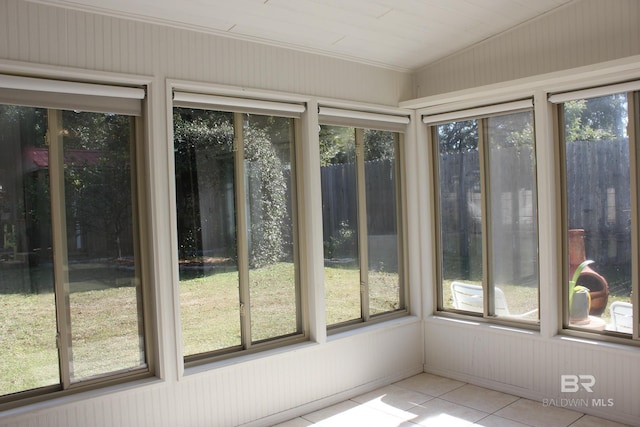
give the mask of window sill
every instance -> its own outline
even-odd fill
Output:
[[[424,322],[433,323],[448,323],[454,325],[459,325],[465,327],[481,328],[488,331],[499,333],[513,333],[530,335],[535,336],[540,336],[538,323],[527,323],[503,321],[470,316],[461,315],[456,313],[443,312],[439,312],[426,318]]]
[[[416,316],[407,314],[403,312],[396,317],[391,318],[385,317],[365,323],[358,323],[342,329],[336,329],[330,332],[327,338],[327,342],[331,342],[344,339],[363,334],[379,332],[379,331],[383,330],[396,328],[418,323],[420,319]]]
[[[65,405],[113,394],[141,388],[151,388],[159,386],[165,383],[165,380],[154,376],[140,379],[134,379],[130,381],[91,389],[85,389],[81,390],[75,389],[53,392],[36,396],[22,400],[17,400],[13,402],[9,402],[4,406],[9,409],[2,409],[5,407],[0,407],[1,416],[3,421],[10,417],[20,416],[42,410],[46,410],[59,407]]]

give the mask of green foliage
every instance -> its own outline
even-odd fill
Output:
[[[131,153],[131,136],[133,132],[133,123],[130,117],[120,115],[92,113],[77,113],[66,110],[63,114],[64,135],[63,142],[65,153],[65,196],[67,216],[67,226],[82,229],[84,234],[91,233],[97,238],[108,237],[104,243],[107,253],[101,254],[97,247],[92,250],[93,255],[106,255],[116,258],[121,258],[124,252],[131,254],[132,249],[123,247],[125,233],[130,233],[132,224]]]
[[[477,120],[469,120],[442,124],[437,127],[438,131],[438,142],[440,154],[450,154],[464,152],[478,151],[478,127]]]
[[[364,129],[364,155],[365,161],[395,159],[395,140],[394,133],[390,132],[370,129]]]
[[[355,162],[355,129],[351,127],[321,125],[319,133],[321,166],[350,163]],[[365,161],[372,160],[395,159],[395,138],[393,132],[371,129],[364,129],[364,155]]]
[[[176,109],[174,116],[174,143],[178,200],[179,221],[178,225],[179,245],[179,257],[192,259],[202,252],[200,238],[202,228],[199,210],[199,192],[207,190],[198,186],[207,184],[207,188],[219,187],[220,181],[230,179],[218,169],[233,162],[234,150],[234,130],[231,114],[198,110]],[[250,263],[251,267],[259,267],[283,260],[284,244],[283,225],[288,221],[287,198],[287,185],[283,166],[273,141],[277,139],[289,140],[289,129],[285,122],[265,118],[254,121],[247,119],[244,125],[244,142],[245,176],[248,184],[249,234],[251,244]],[[210,160],[210,167],[198,168],[195,160],[196,154]],[[235,258],[235,253],[228,256]]]
[[[608,96],[590,99],[571,101],[564,103],[565,137],[567,141],[588,141],[617,139],[626,135],[627,113],[627,102],[625,94],[617,94]]]
[[[336,233],[330,237],[329,241],[326,241],[324,245],[325,258],[330,259],[349,258],[357,254],[357,235],[355,230],[350,225],[348,221],[342,221],[339,228]]]
[[[260,267],[280,261],[283,257],[283,241],[282,225],[287,217],[287,199],[286,195],[287,187],[283,171],[283,166],[271,141],[264,129],[248,126],[244,131],[245,145],[245,158],[249,175],[255,174],[255,178],[259,181],[259,191],[251,191],[248,195],[252,207],[250,229],[252,246],[251,246],[250,263],[252,267]]]
[[[325,166],[335,164],[353,163],[355,156],[355,129],[348,127],[321,125],[319,132],[321,166]]]

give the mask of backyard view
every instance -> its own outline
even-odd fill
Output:
[[[435,133],[439,145],[440,209],[443,281],[440,286],[443,308],[460,309],[451,292],[451,282],[458,281],[479,287],[487,286],[483,264],[483,237],[488,240],[491,251],[491,286],[504,292],[510,313],[514,315],[531,312],[538,308],[537,259],[537,224],[532,117],[526,113],[515,113],[481,119],[456,122],[437,125]],[[564,126],[566,188],[565,193],[568,234],[568,282],[580,263],[586,260],[594,261],[580,275],[576,285],[590,289],[591,302],[589,315],[603,320],[575,323],[576,328],[584,325],[629,333],[616,327],[610,313],[611,304],[617,301],[629,303],[631,291],[631,209],[628,136],[626,131],[628,116],[626,93],[597,98],[573,100],[562,104],[562,118]],[[486,214],[490,220],[489,236],[483,236],[482,219]],[[481,201],[485,190],[490,194],[485,213]],[[487,169],[482,162],[480,152],[483,148]],[[537,313],[523,317],[530,320],[536,320]],[[485,189],[481,184],[481,173],[485,174]],[[479,307],[467,310],[482,312],[482,302]],[[479,135],[483,135],[484,149],[479,143]]]
[[[119,372],[142,369],[146,367],[134,213],[132,208],[136,195],[132,183],[132,139],[134,124],[130,117],[116,114],[88,113],[3,105],[0,109],[0,122],[3,128],[0,142],[4,155],[0,161],[0,321],[2,331],[0,338],[0,396],[45,386],[62,386]]]
[[[322,125],[320,129],[320,143],[323,225],[326,317],[328,326],[356,321],[380,314],[392,312],[403,307],[403,294],[399,252],[401,248],[398,232],[399,215],[398,196],[400,192],[397,171],[398,135],[394,132],[338,126]]]
[[[135,212],[133,121],[129,117],[110,114],[65,112],[27,107],[0,106],[0,121],[5,130],[0,137],[0,165],[0,395],[73,382],[146,367],[146,360]],[[184,356],[192,356],[231,349],[300,333],[302,312],[297,255],[295,156],[291,118],[176,108],[175,115],[175,164],[180,306]],[[485,131],[491,210],[491,286],[504,292],[511,314],[529,313],[538,308],[537,224],[532,116],[523,112],[503,117],[438,125],[442,269],[441,298],[445,308],[456,309],[450,285],[454,281],[483,286],[482,212],[478,134]],[[404,307],[397,166],[398,136],[392,132],[323,125],[320,132],[326,314],[328,326],[395,311]],[[631,207],[626,95],[564,102],[567,229],[581,231],[583,258],[595,261],[590,267],[605,279],[608,292],[603,309],[592,314],[611,326],[610,307],[613,301],[630,302],[631,289]],[[45,130],[59,125],[61,146],[56,150],[45,144]],[[67,347],[59,347],[59,330],[66,334]],[[50,203],[56,193],[62,203]],[[537,320],[537,311],[524,319]]]

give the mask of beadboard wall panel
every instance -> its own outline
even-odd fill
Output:
[[[18,0],[5,0],[0,3],[0,59],[93,70],[172,78],[287,92],[395,106],[401,100],[411,96],[411,74],[339,59],[199,32],[72,10]]]
[[[429,337],[425,344],[425,371],[441,375],[544,402],[554,400],[562,407],[562,399],[576,399],[572,406],[567,401],[567,408],[632,425],[640,425],[640,407],[637,402],[640,391],[640,351],[636,348],[556,337],[545,339],[536,332],[501,330],[472,322],[464,323],[438,318],[432,318],[425,321],[425,336]],[[574,393],[561,393],[561,374],[577,375],[592,374],[596,380],[592,394],[582,389]],[[599,406],[599,402],[612,403],[612,406]],[[591,399],[604,399],[596,403]]]
[[[60,8],[18,0],[2,0],[0,4],[0,60],[37,74],[52,67],[64,67],[60,74],[99,79],[105,73],[121,73],[149,81],[149,140],[143,151],[148,160],[150,228],[154,231],[150,250],[154,255],[154,280],[158,329],[158,370],[162,378],[82,393],[0,413],[0,427],[30,426],[232,426],[241,424],[270,425],[302,414],[422,371],[422,324],[416,317],[407,317],[321,340],[240,358],[209,366],[191,369],[182,375],[175,334],[174,281],[170,265],[174,257],[167,231],[172,226],[169,213],[172,208],[169,171],[173,152],[167,139],[166,78],[202,82],[393,106],[411,94],[412,79],[409,74],[347,61],[199,32]]]
[[[415,97],[417,98],[496,83],[613,60],[640,54],[640,28],[637,24],[640,14],[640,2],[633,0],[579,0],[495,37],[488,39],[461,52],[450,56],[424,68],[415,73]]]
[[[323,345],[308,343],[287,351],[283,349],[267,356],[231,362],[225,365],[186,374],[181,380],[154,383],[135,387],[117,387],[110,391],[100,391],[96,397],[86,397],[70,402],[66,399],[44,403],[26,413],[0,415],[0,427],[44,427],[103,426],[162,427],[206,425],[211,426],[233,426],[251,423],[255,425],[271,425],[412,375],[422,371],[422,329],[420,320],[403,319],[385,327],[373,327],[367,332],[338,337]]]

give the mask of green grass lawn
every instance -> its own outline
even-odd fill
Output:
[[[72,323],[73,363],[73,379],[77,380],[118,370],[140,366],[141,360],[135,290],[132,286],[71,293],[70,298]],[[0,395],[59,383],[59,373],[56,340],[56,322],[54,310],[54,298],[52,293],[30,294],[14,294],[0,294],[0,323],[2,330],[0,337]]]
[[[181,281],[180,285],[183,349],[186,356],[240,345],[240,325],[238,272],[230,271]],[[252,340],[257,341],[295,333],[297,329],[296,306],[296,290],[294,286],[294,269],[291,263],[278,263],[267,267],[252,269],[249,274],[252,322],[251,326]],[[325,267],[326,317],[329,325],[360,318],[360,276],[358,268]],[[372,271],[369,278],[371,284],[370,303],[372,314],[398,309],[398,274]]]
[[[128,368],[139,367],[144,362],[138,330],[139,322],[136,306],[136,292],[133,286],[110,286],[74,284],[70,298],[71,306],[74,372],[76,380]],[[0,395],[59,383],[56,338],[55,302],[52,292],[33,294],[0,292],[0,357]],[[180,283],[180,301],[184,354],[191,355],[240,345],[240,315],[238,277],[237,271],[225,271],[197,278],[184,279]],[[252,338],[256,341],[294,333],[297,329],[295,275],[292,263],[281,263],[251,270],[249,275],[251,298]],[[358,269],[343,267],[325,267],[326,316],[328,325],[360,318],[360,278]],[[369,276],[371,315],[398,309],[398,274],[372,271]],[[522,313],[537,303],[537,287],[499,285],[506,295],[511,313]],[[444,284],[444,306],[451,307],[450,287]],[[609,303],[616,300],[628,300],[628,297],[610,295]],[[602,317],[609,322],[607,309]]]

